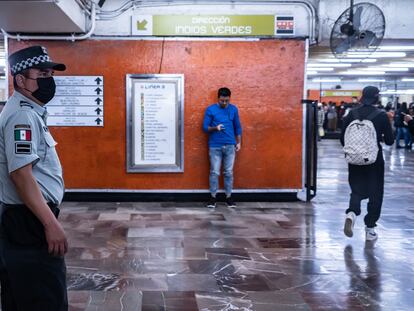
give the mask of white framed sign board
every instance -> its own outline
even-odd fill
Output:
[[[55,76],[56,90],[55,96],[46,106],[48,113],[48,126],[83,126],[104,127],[104,100],[103,96],[104,92],[104,80],[103,76]]]
[[[135,173],[144,172],[148,173],[167,172],[183,172],[184,168],[183,158],[184,154],[183,130],[184,112],[184,76],[180,74],[175,75],[170,74],[137,75],[129,74],[127,78],[127,172]]]

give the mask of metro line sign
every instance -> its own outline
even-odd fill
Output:
[[[230,37],[259,36],[267,36],[294,35],[294,27],[295,25],[293,16],[257,15],[136,15],[132,17],[132,35],[143,36],[184,36],[207,37]]]

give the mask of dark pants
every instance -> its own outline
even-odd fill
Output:
[[[2,236],[0,240],[0,271],[2,311],[64,311],[68,310],[66,283],[66,267],[63,257],[55,257],[48,254],[46,241],[42,225],[25,206],[6,208],[2,218]]]
[[[370,165],[363,166],[349,165],[349,182],[351,189],[351,194],[349,207],[346,211],[346,213],[353,211],[357,216],[361,214],[361,200],[365,199],[369,199],[367,206],[368,212],[364,219],[365,225],[370,228],[375,227],[377,222],[380,217],[384,190],[384,161],[381,148],[376,161],[376,162]]]

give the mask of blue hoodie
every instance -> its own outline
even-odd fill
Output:
[[[209,147],[221,147],[224,145],[236,145],[236,137],[242,135],[242,130],[241,126],[237,107],[234,105],[229,103],[226,108],[221,108],[219,104],[215,103],[208,107],[206,110],[203,123],[203,130],[209,134]],[[215,127],[220,124],[223,124],[225,130],[219,131],[208,132],[208,127]]]

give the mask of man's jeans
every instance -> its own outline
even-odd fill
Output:
[[[231,195],[233,184],[233,168],[236,154],[234,145],[225,145],[221,147],[209,147],[210,167],[210,179],[209,177],[210,185],[210,192],[212,196],[216,195],[218,188],[218,178],[220,174],[221,164],[223,160],[224,187],[227,198]]]
[[[406,147],[410,145],[411,143],[411,135],[407,127],[397,127],[396,130],[396,145],[399,146],[400,146],[400,139],[403,138]]]

